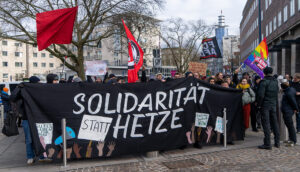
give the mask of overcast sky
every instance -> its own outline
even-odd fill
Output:
[[[162,20],[167,19],[173,17],[180,17],[186,20],[192,20],[203,19],[208,24],[216,24],[218,21],[218,17],[222,10],[225,17],[225,21],[226,25],[229,25],[228,30],[229,28],[229,34],[239,34],[239,25],[242,18],[242,11],[247,0],[166,0],[165,9],[158,14],[158,18]]]

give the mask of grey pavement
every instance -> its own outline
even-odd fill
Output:
[[[112,158],[91,160],[72,161],[68,163],[67,168],[62,167],[62,163],[43,163],[37,162],[33,165],[28,166],[26,163],[26,159],[24,135],[21,128],[20,130],[20,135],[12,137],[6,137],[0,134],[0,172],[3,171],[15,172],[20,171],[28,171],[32,172],[39,171],[108,171],[204,171],[268,171],[285,171],[299,166],[299,172],[300,170],[300,146],[296,146],[292,148],[287,148],[283,146],[279,149],[273,148],[273,151],[259,150],[255,147],[262,144],[263,134],[262,132],[256,133],[249,131],[246,133],[245,141],[236,141],[234,145],[230,145],[226,148],[220,145],[203,147],[202,149],[189,148],[182,150],[174,150],[161,153],[155,158],[149,158],[144,155],[146,154],[136,155],[131,155]],[[277,162],[276,167],[265,167],[270,160],[270,165],[275,162]],[[282,163],[280,163],[284,157],[289,157],[284,161],[288,163],[281,167]],[[263,169],[257,167],[255,164],[259,164]],[[293,151],[298,152],[294,157]],[[275,160],[274,157],[278,158],[278,161]]]

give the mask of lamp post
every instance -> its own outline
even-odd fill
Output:
[[[234,68],[233,63],[233,43],[238,41],[234,40],[236,39],[231,38],[231,73],[232,75],[234,71],[233,66]]]
[[[259,12],[258,17],[259,31],[259,42],[263,41],[262,40],[261,35],[261,0],[258,0],[258,14]]]

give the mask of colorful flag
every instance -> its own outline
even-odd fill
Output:
[[[122,20],[128,39],[128,51],[129,55],[128,62],[128,83],[133,83],[137,81],[138,79],[138,75],[137,73],[142,65],[143,65],[143,54],[144,54],[138,43],[137,43],[135,39],[128,28],[127,27],[123,20]]]
[[[37,36],[37,42],[39,51],[43,50],[49,46],[53,43],[58,44],[67,44],[71,43],[74,23],[75,20],[78,7],[72,7],[74,8],[69,8],[54,10],[36,14]]]
[[[255,71],[261,78],[265,78],[264,77],[263,71],[268,65],[267,61],[269,61],[268,54],[268,49],[266,41],[266,38],[264,38],[264,39],[256,48],[251,54],[244,62],[244,64],[248,65],[251,69]]]

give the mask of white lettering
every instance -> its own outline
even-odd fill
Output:
[[[81,97],[80,101],[84,102],[85,96],[85,94],[84,93],[81,93],[77,94],[74,98],[74,100],[75,104],[79,106],[80,108],[80,110],[78,111],[73,110],[73,113],[77,115],[78,114],[79,114],[83,113],[85,109],[83,105],[79,103],[77,99],[80,97]]]
[[[137,127],[142,127],[142,125],[141,124],[137,124],[138,118],[146,117],[142,114],[134,114],[134,117],[132,127],[130,136],[133,137],[144,137],[144,135],[142,134],[135,134],[135,131]]]

